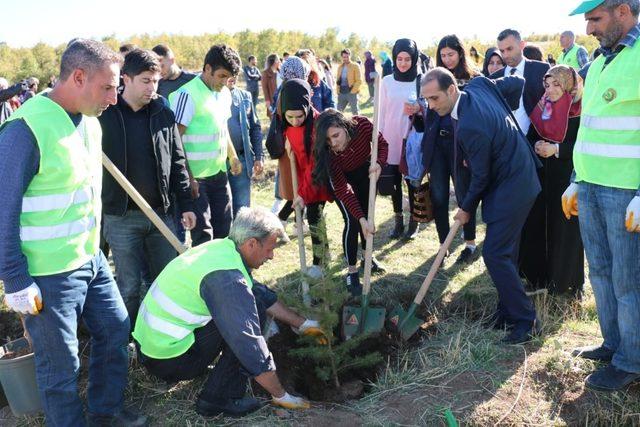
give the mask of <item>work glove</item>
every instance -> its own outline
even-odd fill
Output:
[[[42,297],[40,289],[35,282],[21,291],[5,294],[5,302],[8,307],[18,313],[36,315],[42,310]]]
[[[567,219],[571,219],[571,216],[578,216],[578,190],[579,186],[575,183],[571,183],[567,188],[563,194],[561,199],[562,203],[562,208],[565,215]]]
[[[303,398],[291,395],[285,392],[284,396],[277,398],[272,395],[272,404],[286,409],[310,409],[310,402]]]
[[[627,207],[626,210],[625,224],[627,231],[632,232],[640,232],[640,196],[635,196],[631,201]]]
[[[302,325],[298,329],[292,328],[296,334],[306,336],[315,337],[318,344],[323,345],[328,345],[328,339],[324,331],[320,326],[318,321],[306,319]]]

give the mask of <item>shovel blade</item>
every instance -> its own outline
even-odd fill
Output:
[[[361,306],[346,306],[343,308],[342,319],[342,335],[345,341],[358,334],[363,334],[379,332],[383,330],[384,326],[386,311],[384,308],[378,308],[366,307],[366,314]]]
[[[406,311],[398,304],[390,314],[388,319],[390,323],[395,329],[402,340],[406,341],[417,332],[420,327],[425,321],[415,316],[415,307],[412,306],[410,310]]]

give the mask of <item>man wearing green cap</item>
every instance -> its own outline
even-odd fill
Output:
[[[595,390],[610,391],[622,389],[640,378],[640,311],[638,307],[640,299],[640,162],[640,51],[638,15],[640,11],[640,0],[589,0],[580,4],[571,14],[584,13],[587,21],[587,33],[599,39],[601,55],[591,63],[586,77],[582,105],[582,117],[573,156],[576,176],[561,198],[565,216],[579,215],[581,233],[589,266],[589,274],[595,297],[604,342],[600,345],[577,348],[573,354],[586,358],[611,363],[598,369],[586,378],[586,386]]]

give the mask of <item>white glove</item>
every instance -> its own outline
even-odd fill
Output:
[[[632,232],[640,232],[640,196],[635,196],[631,201],[627,207],[626,210],[625,224],[627,231]]]
[[[35,315],[39,313],[42,308],[42,297],[41,292],[36,283],[33,283],[23,290],[5,295],[5,302],[9,308],[22,314],[30,314]]]
[[[571,183],[567,188],[563,194],[561,198],[562,206],[563,211],[567,219],[570,219],[572,215],[574,216],[578,216],[578,199],[577,201],[578,194],[578,190],[579,186],[575,183]]]
[[[275,406],[279,406],[286,409],[306,409],[310,408],[310,403],[306,399],[299,397],[291,395],[285,392],[284,396],[277,398],[272,395],[272,402]]]
[[[296,334],[315,337],[318,344],[324,345],[328,345],[328,340],[325,333],[317,320],[306,319],[302,325],[297,329],[292,327],[292,329]]]

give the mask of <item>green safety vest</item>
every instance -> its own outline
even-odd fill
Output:
[[[640,42],[636,42],[633,47],[626,47],[604,68],[605,57],[601,54],[590,66],[584,88],[580,126],[573,154],[574,165],[576,174],[576,182],[583,181],[608,187],[637,190],[640,186],[640,77]]]
[[[169,99],[173,107],[180,93],[184,92],[188,93],[193,101],[195,109],[194,114],[182,138],[185,152],[191,172],[195,178],[205,178],[227,170],[227,154],[228,132],[227,121],[230,115],[231,99],[228,89],[224,87],[220,92],[214,92],[208,88],[200,77],[196,77],[169,95]]]
[[[79,127],[75,126],[66,111],[58,104],[45,96],[39,95],[31,99],[18,109],[6,122],[22,119],[30,128],[37,142],[40,156],[38,170],[23,196],[20,223],[21,250],[27,259],[29,275],[42,276],[70,271],[78,268],[90,260],[99,251],[99,232],[101,209],[101,185],[102,181],[101,150],[102,131],[97,118],[84,116]]]
[[[145,297],[138,313],[133,336],[139,344],[143,354],[156,359],[166,359],[173,358],[185,353],[195,341],[193,330],[207,324],[213,318],[205,302],[200,295],[200,288],[203,278],[212,272],[222,270],[239,270],[243,275],[249,288],[253,287],[253,282],[233,241],[226,238],[214,240],[190,249],[170,262],[153,283]]]
[[[558,59],[557,63],[567,65],[577,70],[581,70],[577,57],[577,53],[581,46],[575,43],[572,48],[568,51],[566,53],[562,53]]]

